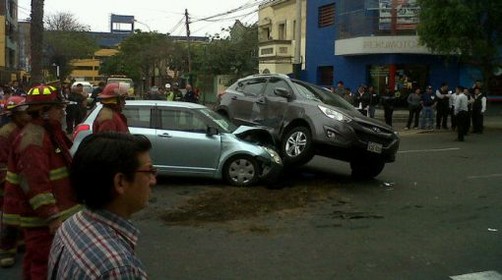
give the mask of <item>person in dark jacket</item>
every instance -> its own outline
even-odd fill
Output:
[[[193,90],[191,85],[189,84],[187,84],[186,87],[186,92],[184,98],[184,100],[185,102],[198,103],[198,97],[194,90]]]

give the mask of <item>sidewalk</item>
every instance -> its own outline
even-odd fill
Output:
[[[393,117],[393,128],[401,134],[399,135],[406,135],[422,133],[439,132],[450,132],[453,130],[432,130],[434,131],[427,130],[413,129],[405,130],[406,125],[408,117],[408,110],[403,108],[398,109],[394,110]],[[485,128],[490,129],[502,129],[502,102],[497,103],[491,103],[487,104],[487,110],[485,114],[484,120],[484,124]],[[375,115],[375,119],[377,119],[384,122],[384,112],[382,107],[376,109]],[[447,119],[450,121],[450,118]]]

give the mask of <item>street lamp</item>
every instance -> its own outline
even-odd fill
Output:
[[[150,27],[146,24],[135,19],[134,18],[134,22],[140,23],[141,24],[147,27],[149,32],[151,32],[151,31]]]

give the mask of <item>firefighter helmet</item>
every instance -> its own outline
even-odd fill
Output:
[[[26,98],[21,96],[10,96],[6,101],[4,105],[3,112],[2,111],[1,115],[7,114],[10,114],[17,111],[22,111],[26,109],[26,107],[21,105],[25,104]]]
[[[129,89],[129,84],[124,82],[118,82],[116,83],[111,83],[107,84],[103,90],[98,96],[98,98],[102,99],[106,99],[120,97],[126,97]]]
[[[67,103],[61,99],[59,95],[56,87],[50,86],[43,84],[35,86],[30,89],[27,94],[26,101],[26,105],[41,105],[60,104]]]

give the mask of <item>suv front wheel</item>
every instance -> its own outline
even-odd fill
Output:
[[[282,137],[281,152],[285,164],[294,165],[302,165],[306,163],[311,160],[314,155],[313,150],[311,133],[309,129],[303,126],[299,126],[291,129],[285,133],[283,139]]]

